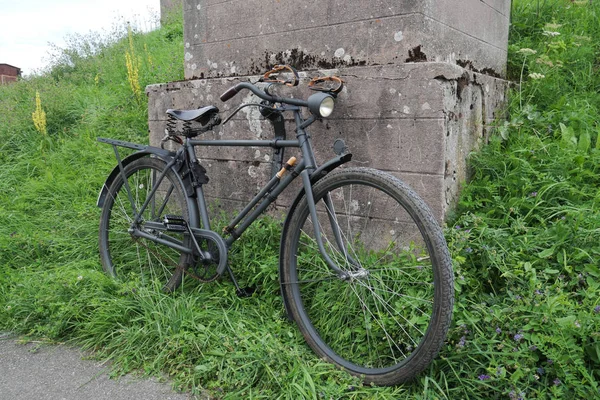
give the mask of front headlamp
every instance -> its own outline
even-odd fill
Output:
[[[327,117],[331,115],[334,109],[334,97],[330,94],[321,92],[311,95],[308,99],[308,107],[311,112],[316,116],[321,117]]]

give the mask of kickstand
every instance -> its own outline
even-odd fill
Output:
[[[229,265],[227,265],[227,270],[236,290],[236,295],[241,298],[250,297],[256,290],[256,288],[252,287],[241,288],[238,283]]]

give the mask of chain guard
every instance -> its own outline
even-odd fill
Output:
[[[207,283],[215,280],[223,274],[227,266],[228,254],[226,245],[222,238],[215,232],[196,228],[192,228],[196,241],[203,251],[208,250],[214,258],[214,260],[203,261],[197,254],[193,256],[193,261],[184,268],[184,273],[199,281]],[[175,268],[180,268],[178,264],[167,259],[158,252],[146,245],[144,241],[139,238],[132,235],[132,240],[138,243],[150,251],[157,257],[161,259],[167,264],[171,264]]]
[[[192,263],[185,268],[185,273],[202,282],[211,282],[215,280],[223,274],[227,266],[227,246],[221,237],[215,232],[201,229],[192,228],[196,241],[202,250],[210,252],[214,260],[202,260],[198,255],[194,255]]]

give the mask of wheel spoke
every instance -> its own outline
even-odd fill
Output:
[[[185,258],[179,251],[159,244],[147,238],[134,237],[130,233],[130,228],[137,229],[157,238],[167,232],[162,228],[154,230],[150,224],[146,225],[144,221],[161,222],[165,214],[179,215],[188,219],[188,210],[183,188],[179,186],[172,171],[167,172],[158,189],[149,197],[165,165],[162,160],[151,158],[143,158],[126,165],[127,185],[123,182],[122,175],[118,175],[108,191],[103,210],[100,231],[100,241],[101,257],[104,269],[110,274],[123,279],[138,279],[141,283],[146,285],[158,282],[169,290],[174,289],[181,281],[182,269],[178,268]],[[168,236],[184,246],[187,239],[180,232],[168,232]],[[147,208],[136,218],[131,211],[132,205],[138,212],[147,200]],[[126,185],[130,188],[130,193],[127,193]],[[129,201],[130,197],[134,204]]]
[[[324,356],[357,375],[365,376],[367,381],[388,383],[402,381],[422,370],[440,348],[448,328],[450,312],[446,311],[443,316],[446,320],[436,323],[436,329],[428,329],[434,318],[441,318],[432,312],[442,300],[447,311],[452,308],[452,288],[451,273],[440,274],[435,271],[442,269],[450,271],[451,264],[447,251],[431,256],[430,251],[440,251],[446,247],[441,231],[427,210],[410,190],[397,179],[377,171],[363,168],[350,168],[328,175],[316,184],[313,193],[317,207],[317,221],[312,221],[305,202],[294,212],[299,213],[285,238],[290,241],[282,285],[290,305],[300,317],[297,321],[309,344],[319,355]],[[314,236],[315,225],[321,232],[324,248],[329,258],[347,275],[341,278],[328,266],[320,252]],[[425,357],[409,357],[420,347],[429,347]],[[383,379],[379,371],[383,368],[387,371],[399,371]],[[422,238],[423,232],[434,232],[434,237]],[[330,199],[325,203],[324,195]]]

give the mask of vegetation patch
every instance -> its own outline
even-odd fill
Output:
[[[370,387],[316,357],[285,315],[278,284],[279,221],[266,219],[256,224],[238,243],[231,260],[243,284],[261,287],[251,298],[239,299],[227,279],[206,285],[188,281],[174,294],[166,295],[157,288],[141,288],[115,281],[102,274],[96,241],[100,211],[95,205],[97,194],[115,161],[111,148],[95,141],[100,136],[147,143],[147,111],[138,89],[149,84],[183,79],[183,28],[179,20],[146,34],[123,28],[108,36],[72,37],[68,48],[57,51],[52,67],[42,75],[0,89],[0,329],[57,341],[68,341],[94,351],[99,358],[113,360],[115,375],[136,370],[152,375],[168,374],[178,388],[219,398],[376,398],[380,399],[537,398],[597,398],[600,369],[600,57],[600,3],[559,0],[513,0],[508,77],[521,84],[510,93],[509,120],[500,122],[488,146],[470,159],[474,179],[464,188],[459,207],[445,231],[454,260],[457,293],[454,322],[445,347],[432,365],[414,382],[393,388]]]

